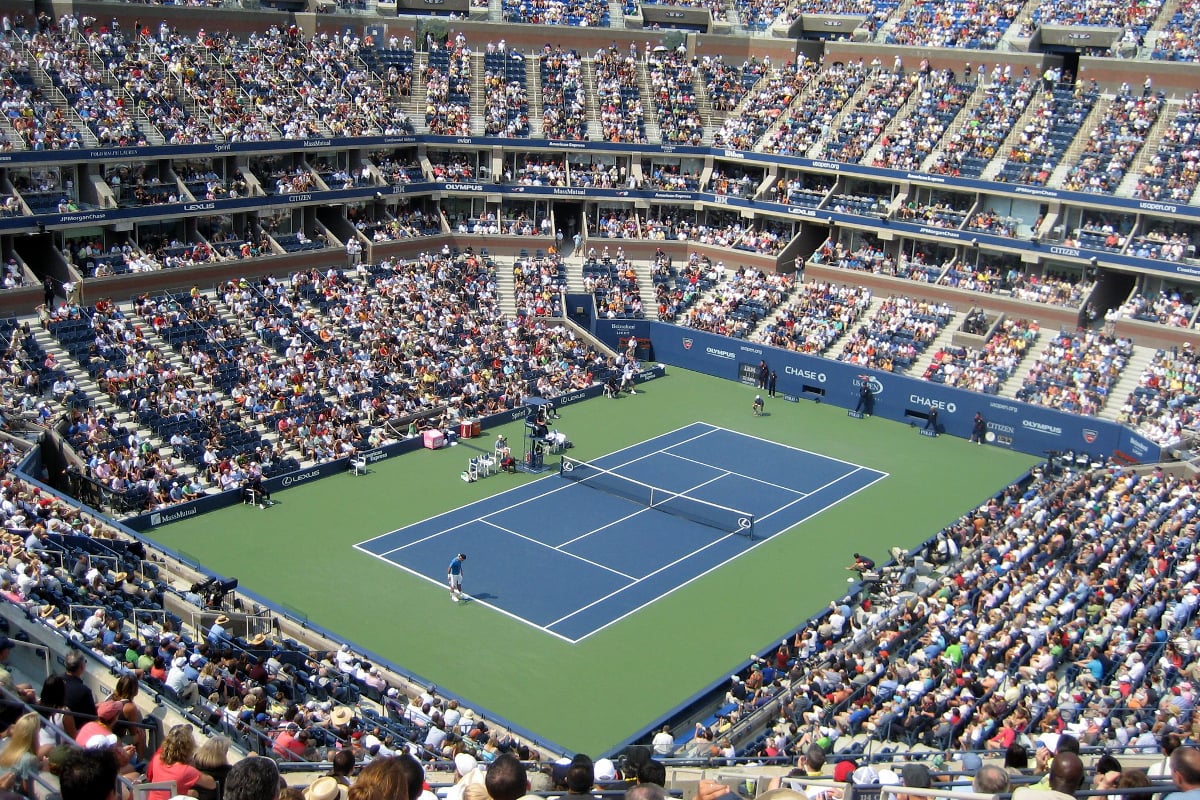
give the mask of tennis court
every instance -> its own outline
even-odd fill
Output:
[[[463,587],[474,601],[570,643],[577,643],[888,476],[885,472],[703,423],[695,423],[583,464],[568,459],[570,469],[355,545],[357,549],[429,581],[444,586],[448,562],[458,552],[468,553]]]

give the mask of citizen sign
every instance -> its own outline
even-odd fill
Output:
[[[806,380],[812,380],[820,383],[824,383],[828,380],[826,373],[820,372],[816,372],[811,370],[794,367],[789,365],[785,365],[785,374],[795,375]]]

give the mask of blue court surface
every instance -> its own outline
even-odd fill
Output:
[[[466,552],[463,589],[475,601],[568,642],[578,642],[888,476],[884,472],[702,423],[696,423],[589,462],[613,473],[703,502],[753,514],[753,537],[692,521],[563,477],[556,473],[522,486],[355,545],[360,550],[445,588],[447,566],[456,553]]]

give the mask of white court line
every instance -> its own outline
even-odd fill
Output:
[[[781,530],[756,541],[742,551],[654,597],[642,604],[575,639],[549,629],[550,626],[559,624],[665,570],[699,554],[717,544],[737,534],[730,533],[663,566],[640,578],[634,578],[614,570],[608,570],[633,582],[628,585],[590,603],[544,626],[499,607],[478,599],[473,600],[514,620],[523,623],[568,643],[577,644],[619,622],[663,598],[722,567],[785,531]],[[653,439],[661,439],[697,426],[702,426],[708,430],[621,463],[603,468],[612,471],[660,454],[691,461],[668,450],[719,432],[734,433],[741,437],[753,439],[778,447],[782,447],[855,468],[803,496],[762,516],[756,516],[756,526],[759,520],[766,519],[862,470],[867,470],[877,473],[877,477],[869,483],[791,523],[787,529],[797,526],[888,477],[887,473],[823,454],[788,445],[703,422],[697,421],[659,435]],[[521,506],[577,484],[568,483],[564,486],[545,491],[491,512],[481,518],[473,519],[381,554],[371,552],[360,546],[397,533],[398,529],[370,539],[354,547],[385,562],[394,567],[398,567],[437,586],[443,586],[442,582],[389,559],[387,555],[428,540],[478,521],[503,531],[515,533],[491,522],[486,518]],[[458,512],[475,505],[490,505],[498,497],[509,492],[528,490],[537,483],[532,482],[477,501],[449,512],[443,512],[407,526],[419,525],[450,513]],[[550,545],[520,534],[515,534],[530,541],[602,568],[602,565],[560,550],[562,546],[572,543],[623,520],[614,522],[557,546]],[[690,491],[727,475],[734,475],[769,485],[773,484],[734,472],[722,469],[723,474],[684,491]],[[623,452],[640,448],[646,442],[642,442],[599,457],[607,460]],[[632,517],[653,510],[648,508],[634,513]],[[796,489],[779,486],[777,488],[799,493]]]
[[[565,541],[554,547],[554,549],[558,549],[579,541],[598,532],[637,516],[649,509],[644,507],[636,511],[623,517],[621,517],[603,526],[588,531],[574,538]]]
[[[543,632],[568,644],[575,644],[577,641],[528,620],[503,608],[472,596],[470,602],[484,606],[516,621]],[[356,544],[353,548],[370,556],[380,559],[393,568],[397,568],[419,578],[444,589],[448,589],[447,585],[421,572],[412,569],[402,564],[383,557],[382,555],[366,550]]]
[[[495,528],[499,530],[530,542],[555,551],[588,564],[620,576],[632,581],[637,580],[634,576],[629,575],[589,559],[559,549],[558,547],[547,544],[538,540],[515,531],[508,529],[485,520],[479,520],[484,524]]]
[[[755,518],[756,523],[761,519],[766,519],[795,504],[795,503],[813,496],[848,477],[864,470],[878,473],[881,476],[871,483],[873,484],[889,475],[866,467],[858,467],[850,471],[835,479],[824,484],[805,496],[782,506],[760,517]]]
[[[680,492],[675,492],[664,488],[663,491],[677,497],[683,497],[689,499],[739,515],[746,515],[753,516],[750,512],[709,503],[698,498],[691,497],[688,493],[728,476],[739,474],[726,471],[721,471],[724,473],[695,485]],[[598,528],[596,528],[573,539],[563,543],[560,547],[576,542],[602,531],[620,522],[622,522],[647,510],[660,510],[658,506],[651,505],[635,513],[623,518],[616,520]],[[631,482],[636,483],[640,483],[640,481],[621,475],[616,476],[625,478]],[[671,455],[664,451],[659,451],[655,454],[662,454]],[[582,483],[586,483],[586,479],[583,480]],[[649,486],[647,483],[642,485]]]
[[[731,433],[740,438],[746,438],[755,439],[774,446],[781,447],[821,458],[825,460],[841,463],[854,468],[862,468],[865,466],[823,454],[818,452],[773,441],[772,440],[735,430],[713,425],[712,427],[717,431]]]
[[[633,583],[615,590],[609,594],[594,601],[558,619],[548,623],[551,627],[593,606],[610,598],[675,565],[702,552],[716,544],[729,538],[732,534],[727,534],[702,547],[692,551],[674,561],[670,562],[640,578],[636,579]],[[785,509],[796,503],[802,502],[805,498],[797,498],[791,502],[771,512],[767,516],[776,513],[781,510]],[[855,470],[849,473],[847,473],[825,485],[827,487],[860,470]],[[739,553],[727,560],[721,563],[726,564],[735,558],[739,557],[742,553]],[[663,597],[671,591],[659,596]],[[749,550],[758,545],[753,545]]]
[[[585,640],[666,597],[732,562],[788,530],[809,520],[889,476],[889,474],[865,467],[858,468],[829,483],[826,487],[860,471],[865,469],[877,473],[878,477],[869,483],[829,504],[822,507],[795,522],[788,528],[777,532],[768,537],[758,540],[750,546],[721,562],[656,596],[642,604],[590,631],[577,639],[569,640],[576,644]],[[586,609],[586,607],[548,624],[554,625]],[[702,548],[685,557],[690,557],[707,548]],[[800,502],[801,498],[793,502]],[[622,591],[631,587],[625,587]]]
[[[383,552],[381,555],[388,555],[415,545],[420,544],[478,521],[483,521],[490,517],[503,513],[528,503],[542,500],[551,494],[556,493],[577,485],[573,482],[566,482],[561,486],[545,491],[491,512],[485,515],[465,521],[449,528],[439,530],[424,537]],[[496,497],[495,495],[449,512],[444,512],[417,523],[413,523],[404,527],[406,528],[418,525],[449,513],[460,511],[464,508],[469,508],[474,505],[487,503]],[[662,450],[657,450],[644,456],[625,462],[622,466],[642,460],[651,456],[661,454]],[[670,445],[675,446],[689,442],[709,434],[711,430]],[[393,535],[401,528],[380,536],[360,543],[364,545],[383,537]],[[515,487],[512,491],[516,491],[528,487],[534,484],[526,484],[521,487]],[[687,426],[662,435],[667,436],[691,426]],[[625,449],[633,449],[636,445]],[[545,477],[552,478],[553,474]]]
[[[476,505],[481,505],[490,504],[497,498],[509,493],[527,491],[538,482],[534,481],[504,491],[459,507],[450,511],[441,512],[432,515],[422,520],[405,525],[404,528],[392,530],[371,538],[359,543],[356,547],[368,545],[372,542],[389,537],[400,530],[429,522],[443,516],[470,508]],[[681,444],[691,440],[693,438],[699,438],[716,430],[724,430],[708,423],[696,421],[664,433],[653,438],[662,438],[671,436],[694,426],[702,425],[710,429],[703,433],[691,438],[683,440],[676,444]],[[500,511],[509,510],[532,500],[538,499],[544,496],[545,492],[516,503],[492,513],[500,513]],[[633,450],[646,442],[642,442],[625,448],[608,455],[614,455],[625,450]],[[553,475],[549,475],[537,480],[543,480],[553,477]],[[365,549],[364,552],[370,552]],[[386,552],[395,552],[393,550]]]
[[[731,476],[736,476],[761,485],[768,486],[804,496],[808,494],[800,490],[774,483],[737,472],[724,470],[725,474],[720,477]],[[711,464],[667,451],[663,451],[663,454],[675,458],[702,466],[706,466],[715,469],[721,469]]]
[[[697,549],[673,561],[668,563],[640,578],[635,579],[633,583],[615,590],[609,594],[595,600],[558,619],[547,624],[553,626],[582,612],[612,597],[673,566],[694,556],[734,535],[730,533],[716,539],[703,547]],[[596,632],[594,631],[575,641],[581,641]],[[728,563],[730,559],[722,563]]]

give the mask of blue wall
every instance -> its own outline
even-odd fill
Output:
[[[629,336],[648,337],[653,343],[655,361],[723,378],[753,383],[759,361],[765,360],[778,376],[777,391],[789,400],[809,399],[854,409],[864,381],[870,384],[875,398],[874,415],[895,421],[924,423],[929,409],[938,408],[940,431],[964,438],[970,437],[975,412],[982,413],[988,426],[988,443],[1039,456],[1049,450],[1085,452],[1099,458],[1121,453],[1140,463],[1155,463],[1161,458],[1161,447],[1121,425],[1106,420],[1080,416],[992,395],[987,395],[908,377],[665,323],[646,320],[596,320],[595,335],[614,348],[620,338]]]

